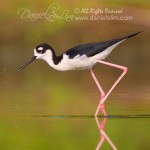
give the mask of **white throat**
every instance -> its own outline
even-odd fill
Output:
[[[44,60],[53,68],[56,69],[56,65],[54,63],[52,53],[51,51],[47,51],[42,58]]]

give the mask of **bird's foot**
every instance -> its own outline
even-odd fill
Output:
[[[106,116],[106,113],[105,108],[103,104],[100,104],[99,108],[103,115]]]
[[[101,103],[104,98],[105,98],[105,94],[101,94],[101,97],[100,102],[97,108],[95,115],[96,117],[98,114],[100,110],[102,114],[104,116],[106,116],[106,113],[105,108],[103,103]]]

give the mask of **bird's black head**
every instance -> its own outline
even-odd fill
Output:
[[[48,50],[54,51],[52,47],[49,45],[45,43],[41,43],[43,44],[39,44],[39,45],[35,47],[35,51],[39,54],[43,54]]]
[[[52,59],[55,54],[55,53],[52,47],[49,45],[45,43],[44,43],[42,44],[41,44],[35,47],[34,52],[34,56],[20,67],[16,69],[18,70],[16,71],[20,71],[30,64],[32,62],[36,60],[37,59],[42,59],[47,60],[48,59]]]

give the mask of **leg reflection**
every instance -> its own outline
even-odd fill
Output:
[[[96,148],[96,150],[99,150],[101,147],[105,139],[106,139],[108,143],[109,143],[113,150],[117,150],[116,146],[114,145],[106,133],[105,134],[104,128],[106,121],[107,118],[103,118],[101,122],[98,120],[98,117],[95,117],[96,122],[101,136],[100,140]]]

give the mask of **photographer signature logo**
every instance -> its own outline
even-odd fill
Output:
[[[19,11],[17,11],[21,18],[22,19],[30,19],[31,21],[35,21],[39,19],[47,19],[45,20],[50,21],[52,22],[58,20],[72,21],[74,17],[74,15],[70,14],[69,15],[69,10],[66,9],[62,11],[60,9],[60,5],[56,3],[54,3],[50,5],[45,11],[46,12],[31,12],[29,9],[25,8],[21,8],[17,10]]]
[[[60,20],[67,21],[111,21],[131,21],[133,20],[133,16],[124,14],[124,9],[120,8],[121,9],[102,8],[92,8],[94,7],[88,8],[75,8],[70,11],[66,9],[63,10],[58,3],[53,3],[46,9],[42,12],[33,12],[30,10],[26,8],[22,8],[18,9],[18,13],[20,16],[22,20],[28,19],[32,21],[36,21],[40,19],[44,19],[48,21],[52,22]]]

